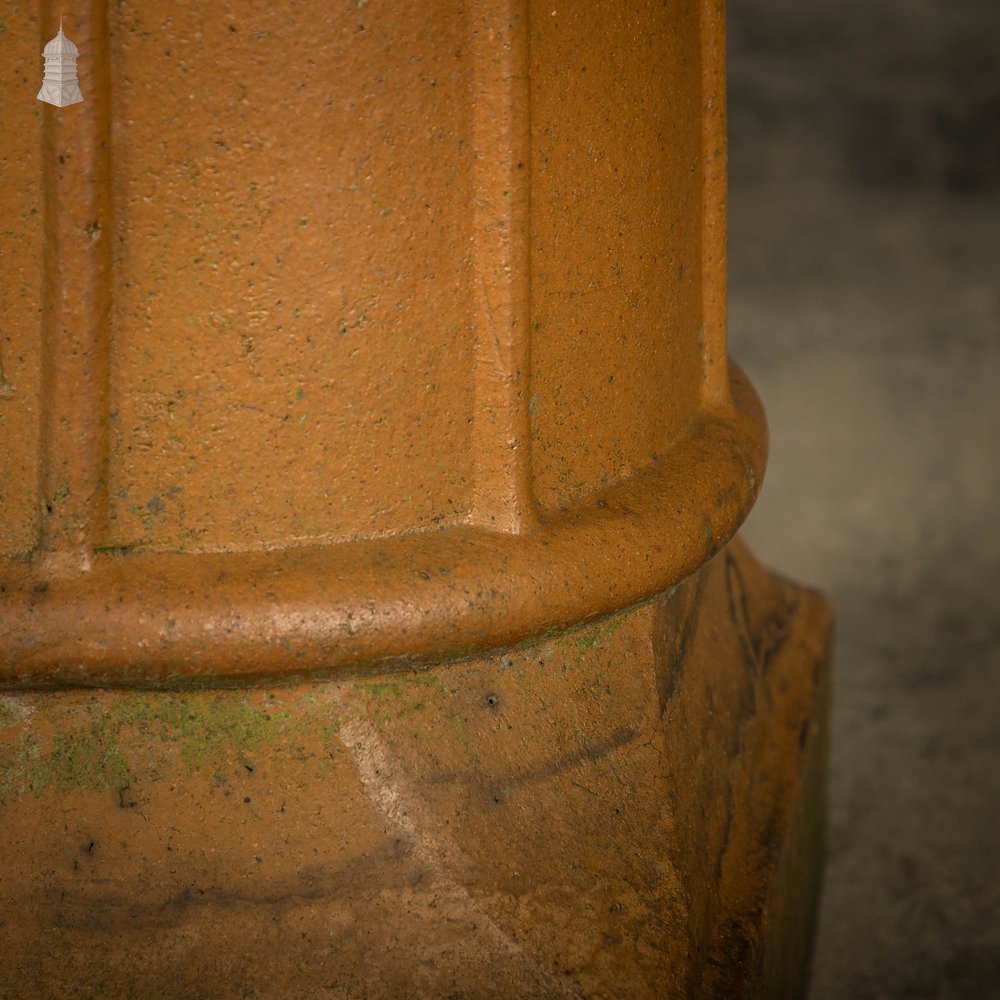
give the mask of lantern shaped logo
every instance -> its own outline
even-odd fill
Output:
[[[79,52],[76,45],[64,35],[61,18],[59,33],[45,45],[43,52],[45,63],[43,83],[36,98],[59,107],[75,104],[84,101],[77,79],[76,62]]]

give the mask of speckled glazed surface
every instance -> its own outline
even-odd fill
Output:
[[[598,4],[563,8],[497,1],[453,8],[245,4],[231,11],[210,4],[83,5],[73,23],[92,100],[67,110],[22,107],[11,75],[5,107],[21,228],[5,233],[15,265],[6,281],[16,310],[5,343],[5,451],[0,681],[19,687],[85,681],[155,687],[182,681],[317,674],[404,658],[431,660],[526,639],[645,600],[694,571],[735,532],[760,488],[766,440],[762,414],[745,382],[733,393],[725,360],[723,21],[717,5],[634,4],[627,16]],[[49,10],[22,8],[14,25],[24,73]]]
[[[60,110],[18,101],[55,7],[19,4],[8,22],[16,70],[1,78],[10,209],[2,334],[0,568],[0,810],[7,836],[0,918],[11,949],[0,983],[12,996],[723,996],[793,993],[801,986],[818,864],[828,613],[822,598],[768,576],[733,537],[759,492],[768,440],[755,391],[726,357],[724,23],[720,4],[473,2],[452,5],[105,3],[90,0],[72,16],[85,104]]]

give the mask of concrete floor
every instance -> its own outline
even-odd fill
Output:
[[[782,572],[830,592],[838,609],[829,856],[811,998],[985,998],[1000,997],[1000,248],[1000,5],[993,0],[813,0],[731,0],[731,346],[763,396],[772,428],[771,464],[761,500],[745,531],[758,555]]]

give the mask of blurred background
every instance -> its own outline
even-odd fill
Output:
[[[1000,2],[992,0],[730,0],[731,351],[752,377],[770,415],[771,459],[763,494],[745,532],[759,557],[780,571],[828,591],[838,612],[828,859],[811,998],[1000,998],[1000,288]]]

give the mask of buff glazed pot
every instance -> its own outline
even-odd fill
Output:
[[[1,992],[10,997],[777,997],[803,994],[821,863],[831,613],[824,597],[762,569],[736,534],[763,481],[767,438],[761,402],[726,350],[724,14],[716,0],[677,4],[472,0],[454,4],[82,3],[71,17],[85,102],[33,111],[15,72],[3,76],[5,257],[0,380],[0,810],[7,848],[0,868]],[[46,2],[16,4],[5,43],[28,79],[60,13]]]

